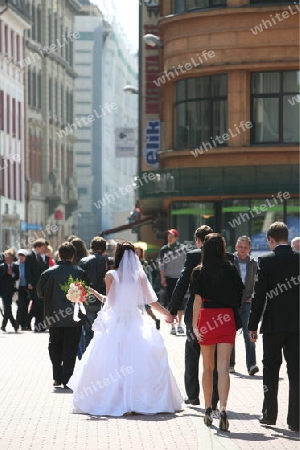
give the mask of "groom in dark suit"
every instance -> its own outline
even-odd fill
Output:
[[[262,323],[260,331],[263,335],[263,387],[264,391],[263,414],[260,420],[261,425],[276,425],[278,407],[277,397],[279,380],[279,372],[282,361],[282,350],[286,361],[289,384],[289,400],[287,422],[289,429],[293,431],[299,431],[299,285],[300,281],[299,268],[300,253],[292,249],[288,242],[288,227],[282,222],[274,222],[267,231],[267,238],[269,246],[272,252],[258,258],[258,270],[248,327],[250,340],[255,343],[258,337],[257,332],[258,324],[262,315]]]

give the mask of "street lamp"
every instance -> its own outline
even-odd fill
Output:
[[[147,45],[151,46],[152,47],[156,47],[163,48],[163,44],[159,37],[153,34],[147,34],[143,36],[143,38]]]
[[[139,89],[136,87],[132,85],[126,85],[123,87],[123,91],[126,92],[133,94],[139,94]]]

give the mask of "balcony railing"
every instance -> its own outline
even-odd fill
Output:
[[[269,166],[211,167],[197,168],[165,169],[151,172],[155,174],[155,179],[143,184],[138,190],[138,194],[140,199],[154,198],[159,197],[182,197],[251,195],[274,194],[280,191],[295,194],[299,194],[299,167],[296,165],[271,165]],[[143,172],[139,177],[143,180]]]

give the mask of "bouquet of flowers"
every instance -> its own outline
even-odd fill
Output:
[[[78,316],[79,310],[84,314],[87,314],[85,309],[84,304],[88,304],[85,298],[89,295],[87,286],[85,281],[77,279],[73,279],[72,275],[70,275],[68,281],[64,284],[60,285],[62,291],[66,293],[66,298],[70,301],[75,304],[74,307],[74,312],[73,317],[74,321],[80,321]]]

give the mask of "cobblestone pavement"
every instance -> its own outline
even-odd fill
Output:
[[[119,418],[93,417],[69,413],[71,395],[62,389],[54,391],[52,387],[52,373],[47,349],[49,334],[45,333],[22,332],[14,333],[12,328],[7,327],[8,332],[0,334],[0,450],[77,450],[86,448],[90,450],[177,450],[218,449],[233,450],[271,449],[292,450],[299,448],[299,434],[291,432],[287,429],[286,423],[288,388],[286,369],[283,364],[280,374],[279,401],[279,414],[277,425],[273,427],[262,427],[257,420],[260,415],[262,399],[261,336],[257,346],[257,357],[260,372],[253,377],[248,376],[245,365],[244,344],[241,334],[237,337],[236,348],[236,373],[230,375],[231,387],[228,405],[228,413],[230,424],[230,433],[219,432],[218,421],[214,420],[212,427],[208,428],[203,424],[204,402],[202,393],[200,397],[201,406],[187,407],[177,414],[161,414],[153,416],[131,415]],[[182,393],[185,397],[183,382],[185,336],[173,336],[169,334],[170,326],[162,322],[162,330],[169,356],[169,361]]]

